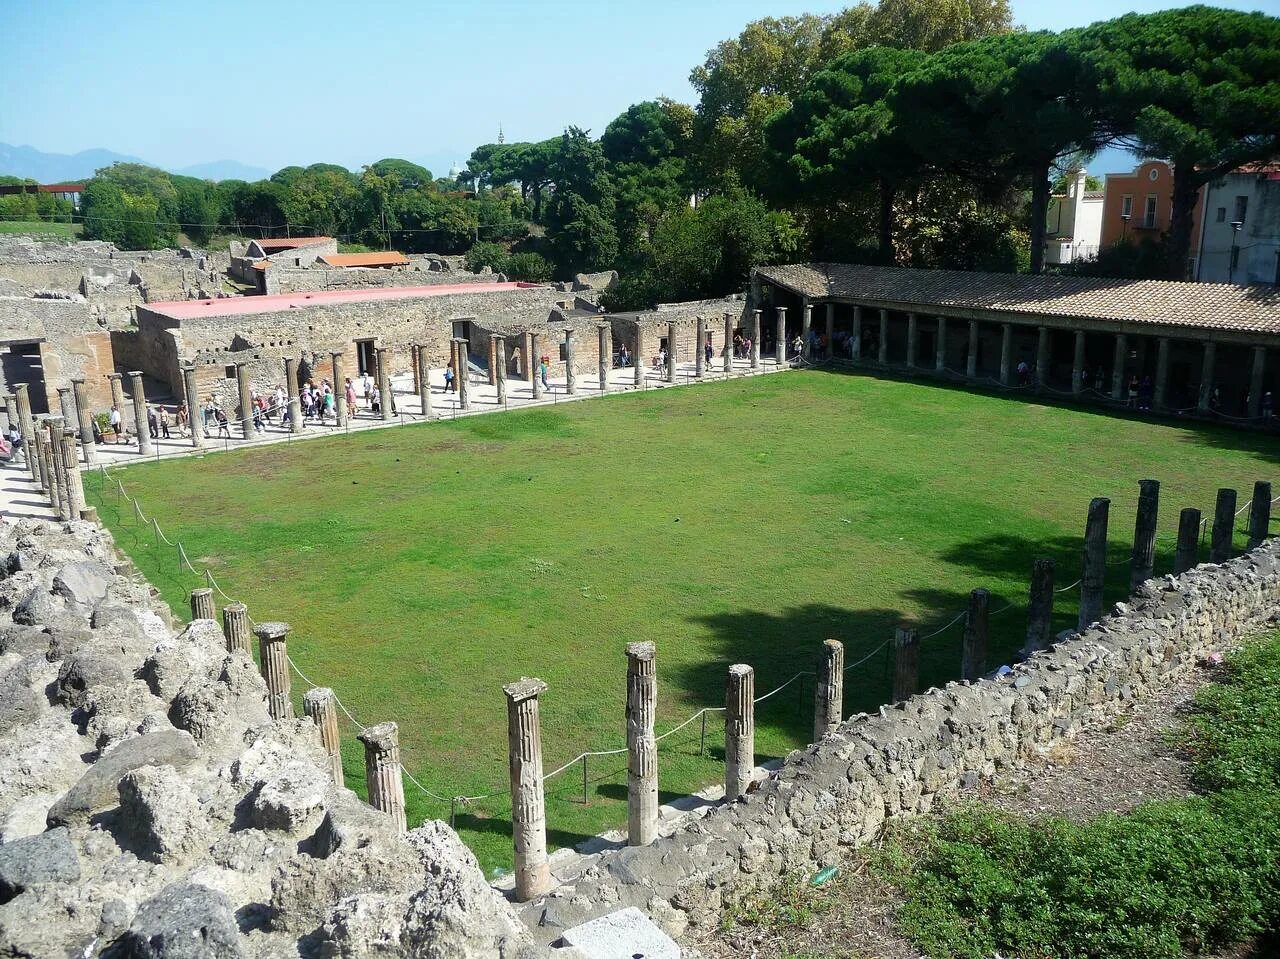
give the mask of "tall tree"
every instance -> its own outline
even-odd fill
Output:
[[[1087,82],[1094,87],[1112,133],[1143,155],[1167,158],[1173,165],[1173,201],[1167,248],[1168,276],[1183,278],[1189,254],[1194,210],[1200,188],[1242,164],[1280,155],[1280,19],[1260,14],[1196,6],[1146,15],[1131,14],[1084,29],[1081,40],[1086,46]]]
[[[546,225],[552,253],[561,277],[575,272],[603,269],[611,265],[617,253],[618,241],[614,221],[615,197],[600,144],[590,138],[588,131],[571,126],[562,136],[550,167],[550,178],[554,188],[547,210]]]
[[[650,238],[657,223],[663,216],[687,202],[690,192],[687,163],[692,134],[691,124],[692,112],[687,106],[668,100],[637,103],[610,123],[601,139],[601,148],[609,163],[617,197],[615,221],[621,249],[626,254],[633,253]]]

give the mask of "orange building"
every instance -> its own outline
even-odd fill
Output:
[[[1146,160],[1131,173],[1107,174],[1105,178],[1104,201],[1100,247],[1106,248],[1120,242],[1139,243],[1146,239],[1156,240],[1169,229],[1172,214],[1173,168],[1164,160]],[[1191,237],[1186,276],[1195,277],[1199,248],[1204,192],[1201,188],[1193,212]]]

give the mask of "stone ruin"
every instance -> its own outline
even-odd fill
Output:
[[[393,821],[336,784],[316,726],[310,718],[271,721],[264,681],[244,651],[229,652],[218,623],[198,619],[179,631],[153,589],[116,555],[109,535],[95,524],[23,520],[0,528],[0,955],[38,959],[70,956],[189,957],[537,956],[512,908],[485,882],[473,856],[445,824],[433,821],[399,835]]]

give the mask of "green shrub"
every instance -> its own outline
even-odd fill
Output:
[[[473,273],[480,273],[485,266],[489,267],[496,273],[505,271],[509,257],[508,253],[500,244],[488,241],[481,241],[472,245],[465,255],[465,265],[467,270]]]
[[[537,252],[523,252],[511,255],[507,261],[504,271],[511,280],[540,283],[547,282],[552,278],[552,264]]]

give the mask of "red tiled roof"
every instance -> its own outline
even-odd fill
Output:
[[[394,266],[407,265],[410,261],[404,254],[394,251],[342,254],[326,254],[319,257],[320,262],[337,267],[355,267]]]
[[[330,242],[333,238],[325,236],[315,236],[311,237],[283,238],[262,239],[254,241],[265,251],[296,249],[307,246]]]
[[[212,299],[154,302],[138,307],[156,314],[179,320],[246,315],[266,314],[311,306],[320,306],[353,302],[369,302],[438,297],[460,294],[497,293],[523,289],[547,289],[547,284],[508,282],[504,283],[465,283],[410,287],[340,290],[322,292],[241,296]]]

